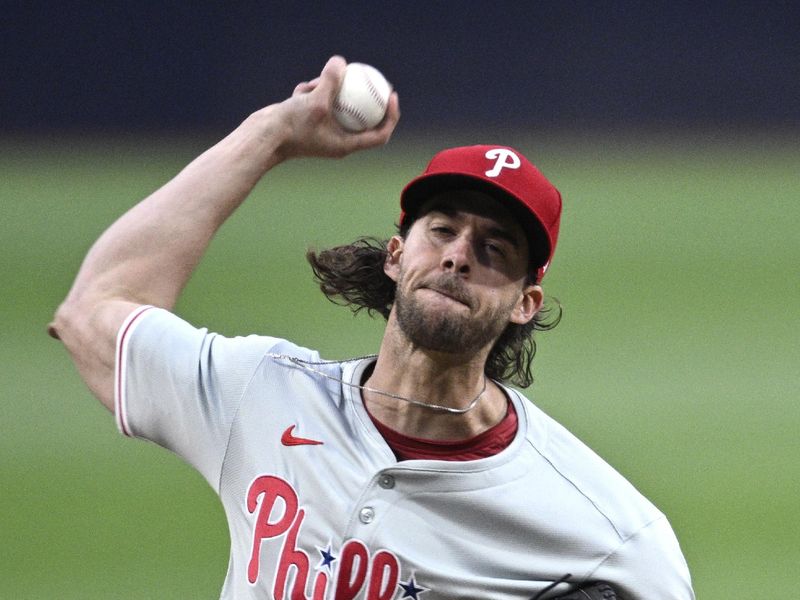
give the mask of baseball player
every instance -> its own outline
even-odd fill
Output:
[[[338,301],[384,314],[388,323],[377,355],[332,362],[287,340],[264,336],[227,338],[189,324],[170,311],[213,235],[268,170],[291,157],[340,156],[387,142],[399,118],[398,97],[392,93],[385,121],[375,130],[348,134],[332,119],[332,105],[346,62],[340,57],[331,58],[317,79],[298,85],[290,98],[255,112],[233,132],[115,222],[91,248],[49,331],[64,342],[88,387],[113,414],[123,435],[148,439],[180,455],[203,475],[222,500],[230,531],[231,551],[221,598],[432,600],[461,598],[507,600],[566,597],[686,600],[694,598],[686,564],[667,518],[605,462],[506,383],[530,383],[531,333],[557,321],[544,315],[541,281],[553,256],[559,228],[562,197],[520,152],[504,146],[474,146],[444,150],[401,193],[400,232],[385,243],[363,241],[308,256],[325,293]]]

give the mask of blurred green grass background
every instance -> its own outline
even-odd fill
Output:
[[[497,138],[523,149],[561,189],[566,201],[558,252],[544,288],[563,303],[566,317],[558,328],[541,336],[530,398],[592,446],[669,515],[690,565],[698,598],[709,600],[793,595],[800,556],[800,407],[800,167],[800,150],[793,136],[719,134],[611,136],[569,135],[530,136],[515,131]],[[45,327],[93,240],[124,210],[167,180],[215,139],[0,139],[0,260],[3,316],[0,320],[0,479],[0,529],[3,545],[0,582],[1,598],[217,598],[227,565],[227,529],[216,497],[199,476],[163,449],[118,435],[112,419],[84,388],[61,345],[45,336]],[[307,247],[339,244],[364,234],[387,236],[393,233],[398,192],[438,148],[488,139],[452,133],[395,141],[386,148],[336,161],[303,160],[281,166],[271,173],[216,238],[177,309],[187,319],[227,334],[265,332],[320,349],[329,358],[357,355],[377,348],[383,324],[329,304],[316,289],[302,255]]]

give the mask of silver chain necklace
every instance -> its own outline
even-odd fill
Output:
[[[352,388],[370,392],[406,402],[413,405],[432,410],[454,414],[465,414],[474,408],[485,391],[487,386],[486,375],[483,376],[483,385],[481,390],[465,408],[459,409],[422,401],[358,384],[345,381],[313,367],[336,364],[343,362],[354,362],[377,357],[375,354],[362,356],[341,361],[307,361],[291,355],[274,353],[266,353],[266,355],[274,359],[286,360],[304,369]]]

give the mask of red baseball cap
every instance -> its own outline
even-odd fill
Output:
[[[438,193],[451,190],[473,190],[485,193],[503,202],[520,221],[528,238],[531,260],[531,267],[537,282],[541,280],[550,265],[557,243],[562,205],[561,195],[539,170],[520,153],[512,148],[504,146],[478,145],[443,150],[434,156],[423,173],[406,185],[401,194],[401,207],[400,226],[409,225],[417,216],[417,211],[426,200]]]

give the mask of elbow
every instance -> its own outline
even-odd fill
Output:
[[[98,302],[85,301],[73,297],[66,300],[58,307],[47,329],[49,334],[63,343],[81,377],[96,397],[110,410],[114,410],[113,397],[113,386],[115,367],[116,334],[120,323],[130,306],[126,303],[122,304],[104,301]]]
[[[56,319],[54,318],[47,326],[46,330],[48,335],[53,339],[60,340],[60,335],[58,332],[58,328],[56,324]]]
[[[79,318],[80,312],[73,301],[65,300],[57,309],[51,321],[47,326],[47,332],[50,337],[68,344],[68,340],[74,338],[75,334],[80,328],[80,322]]]
[[[58,340],[63,340],[70,320],[70,310],[67,301],[64,301],[57,309],[52,319],[47,326],[47,334],[52,338]]]

